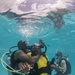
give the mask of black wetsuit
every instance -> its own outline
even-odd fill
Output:
[[[14,55],[16,51],[14,51],[11,56],[11,67],[14,69],[18,70],[19,68],[18,69],[18,64],[22,61],[18,59],[19,60],[15,60]],[[13,73],[11,74],[15,75],[19,75],[21,74]]]

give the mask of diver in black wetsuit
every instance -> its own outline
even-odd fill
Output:
[[[32,64],[36,63],[39,58],[41,55],[40,53],[34,56],[31,57],[25,53],[27,53],[27,45],[25,41],[24,42],[20,41],[19,40],[18,45],[19,50],[14,51],[11,56],[11,65],[10,66],[14,69],[16,70],[19,69],[18,64],[21,62],[25,63],[26,62],[30,64]],[[14,75],[20,75],[16,73],[15,73],[11,73]],[[27,64],[26,66],[28,67]]]

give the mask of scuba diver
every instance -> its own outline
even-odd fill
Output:
[[[25,66],[24,69],[29,69],[30,70],[29,68],[30,68],[29,64],[33,64],[37,62],[41,55],[41,49],[40,49],[41,47],[37,47],[38,54],[35,55],[36,55],[31,57],[29,55],[27,55],[27,50],[30,50],[33,46],[27,46],[27,44],[26,41],[23,42],[23,41],[20,41],[18,42],[18,50],[15,51],[11,54],[11,59],[10,59],[10,62],[11,64],[10,65],[13,69],[17,70],[17,69],[19,69],[20,66],[23,69],[23,66]],[[12,75],[22,75],[14,72],[12,73]],[[10,53],[12,52],[10,51],[11,48],[14,48],[12,47],[9,49]],[[24,65],[22,66],[22,64]],[[28,67],[26,68],[26,67]],[[40,50],[40,51],[39,50]],[[21,63],[22,62],[22,63]],[[21,66],[22,66],[22,67]],[[10,68],[9,68],[10,69]],[[28,70],[27,70],[28,71]]]
[[[58,70],[56,70],[56,74],[54,75],[69,75],[71,72],[71,64],[70,63],[66,58],[65,56],[64,58],[61,51],[59,51],[56,53],[57,65],[60,69]]]
[[[31,69],[29,74],[27,75],[51,75],[52,69],[53,66],[50,67],[50,65],[54,64],[55,60],[56,59],[52,58],[52,61],[49,61],[47,56],[46,55],[47,48],[45,44],[44,44],[42,40],[39,41],[41,41],[41,45],[39,44],[34,44],[34,45],[31,50],[32,51],[27,54],[31,56],[31,57],[37,55],[38,51],[37,52],[37,47],[45,48],[45,49],[42,53],[39,59],[36,63],[33,64],[33,68]]]

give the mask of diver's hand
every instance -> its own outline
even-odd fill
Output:
[[[31,66],[26,62],[20,62],[18,65],[18,66],[22,73],[23,72],[29,72],[31,68]]]

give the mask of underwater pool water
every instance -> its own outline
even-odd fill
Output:
[[[42,23],[39,19],[40,22],[38,24],[38,22],[33,24],[32,22],[31,25],[26,25],[28,26],[20,25],[21,24],[17,23],[17,20],[13,19],[8,19],[7,17],[3,16],[0,15],[0,57],[1,57],[3,53],[8,51],[10,47],[17,45],[17,42],[20,40],[27,40],[28,44],[30,44],[30,45],[34,43],[38,42],[38,39],[42,38],[45,43],[46,44],[48,49],[47,48],[47,52],[46,54],[48,55],[49,59],[53,58],[55,55],[56,51],[60,50],[61,51],[62,51],[64,55],[68,55],[72,66],[72,73],[69,75],[74,75],[75,73],[74,71],[75,67],[75,58],[74,60],[75,54],[75,49],[74,51],[75,47],[75,13],[71,13],[64,15],[64,19],[65,23],[63,27],[59,29],[53,27],[51,23],[51,26],[49,21],[51,20],[49,20],[45,17],[41,19],[43,20]],[[5,70],[1,64],[0,62],[0,74],[3,75],[8,75],[7,71]]]

